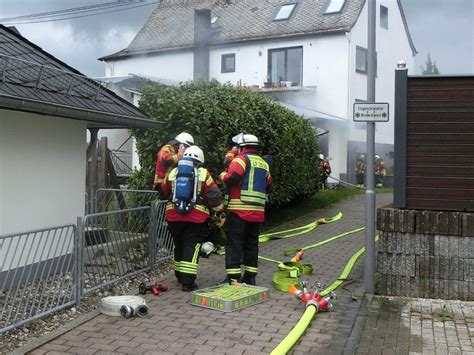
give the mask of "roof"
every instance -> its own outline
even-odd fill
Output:
[[[292,1],[298,3],[289,20],[277,21],[273,20],[281,5],[287,3],[293,3],[287,1],[249,0],[200,0],[198,1],[162,1],[153,12],[145,24],[127,48],[114,54],[98,58],[104,60],[125,57],[136,54],[184,48],[189,48],[193,46],[194,9],[210,9],[212,18],[217,17],[211,28],[212,32],[211,44],[215,45],[256,40],[299,36],[337,33],[349,31],[355,23],[364,5],[365,0],[348,0],[340,13],[324,15],[328,0],[306,0]]]
[[[154,127],[159,123],[150,119],[137,108],[101,85],[97,82],[87,77],[43,50],[13,30],[0,25],[0,108],[16,110],[88,121],[88,127],[106,128],[147,127]]]

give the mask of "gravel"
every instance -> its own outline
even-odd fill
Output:
[[[158,265],[151,271],[141,273],[83,296],[79,307],[73,307],[56,312],[41,319],[28,323],[21,327],[9,331],[0,335],[0,354],[8,353],[34,339],[51,332],[61,326],[77,318],[94,310],[98,309],[102,297],[108,296],[130,294],[136,294],[140,283],[156,279],[160,280],[173,268],[170,262],[165,262]],[[51,302],[56,302],[58,297],[67,298],[71,290],[64,286],[69,284],[71,276],[68,274],[62,274],[47,282],[37,283],[34,287],[39,291],[35,293],[51,296]],[[35,296],[33,299],[28,292],[22,292],[20,287],[20,292],[16,292],[16,301],[9,306],[8,311],[19,312],[23,309],[29,309],[28,302],[32,304],[38,303]],[[0,296],[0,310],[8,303],[10,298],[5,293]],[[25,297],[25,304],[18,303],[19,297]],[[85,274],[86,279],[84,280],[86,285],[90,282]],[[31,285],[24,285],[23,288],[25,289]]]

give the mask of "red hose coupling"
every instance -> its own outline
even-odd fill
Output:
[[[326,297],[321,297],[318,292],[314,292],[311,296],[311,300],[317,303],[318,305],[318,309],[325,312],[334,310],[334,305],[329,301],[333,298],[335,298],[335,295],[333,296],[332,292],[331,295]]]
[[[301,260],[303,258],[304,250],[305,249],[303,249],[299,250],[292,258],[291,261],[296,261],[296,262]]]
[[[294,295],[296,299],[303,301],[305,303],[311,298],[311,294],[309,292],[300,290],[294,285],[292,285],[289,290],[289,293]]]

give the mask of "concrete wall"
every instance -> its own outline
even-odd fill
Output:
[[[5,234],[69,223],[76,223],[76,217],[84,215],[85,198],[86,136],[86,122],[64,119],[6,110],[0,110],[0,234]]]
[[[474,214],[470,213],[403,210],[386,207],[377,210],[377,228],[380,232],[380,240],[377,244],[376,283],[376,290],[378,294],[388,295],[446,299],[474,300]]]

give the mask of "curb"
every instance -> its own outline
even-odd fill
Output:
[[[367,315],[368,308],[370,307],[374,295],[370,294],[364,294],[362,301],[353,324],[349,338],[345,342],[343,354],[348,355],[354,354],[357,346],[360,340],[365,323]]]
[[[81,316],[75,319],[60,326],[50,333],[43,335],[38,338],[34,339],[30,341],[24,345],[12,351],[10,354],[13,355],[25,354],[41,346],[62,335],[77,327],[101,314],[100,313],[100,309],[97,309]]]

